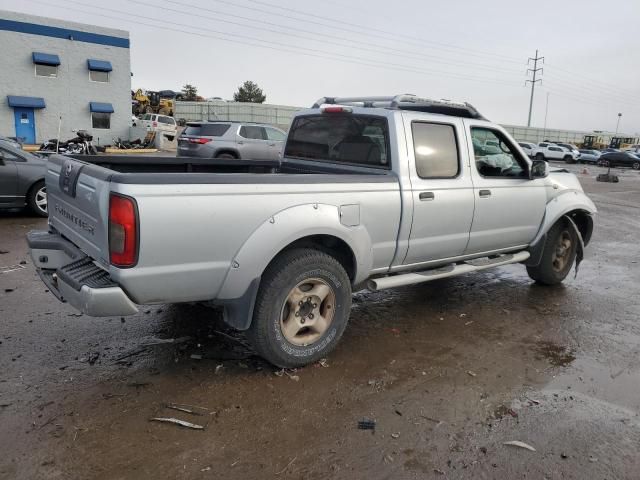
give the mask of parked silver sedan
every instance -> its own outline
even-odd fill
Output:
[[[47,217],[47,197],[44,179],[47,168],[47,160],[17,148],[11,143],[0,140],[0,208],[13,208],[28,207],[34,214]]]
[[[287,134],[281,130],[269,125],[253,123],[227,122],[189,122],[178,138],[177,156],[185,156],[205,158],[236,159],[278,160]]]
[[[597,150],[591,149],[579,149],[580,155],[579,162],[586,163],[592,163],[596,164],[600,161],[601,152]]]

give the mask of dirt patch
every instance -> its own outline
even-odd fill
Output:
[[[559,345],[550,341],[539,341],[536,345],[537,358],[541,359],[544,358],[553,366],[562,367],[566,366],[572,363],[576,358],[574,349],[566,346]]]

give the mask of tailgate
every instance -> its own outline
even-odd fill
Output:
[[[110,178],[113,172],[111,170],[61,155],[52,155],[49,159],[46,177],[49,217],[49,224],[86,254],[108,267],[108,215]]]

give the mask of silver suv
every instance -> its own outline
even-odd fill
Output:
[[[285,132],[269,125],[250,123],[222,122],[190,122],[178,138],[177,156],[185,156],[209,158],[275,160],[279,159],[286,136]]]

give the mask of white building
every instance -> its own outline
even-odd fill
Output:
[[[128,138],[131,115],[131,81],[129,32],[0,10],[0,136],[22,137],[25,144],[34,144],[57,136],[60,122],[62,140],[74,137],[72,130],[85,129],[94,135],[94,143],[111,144],[113,137]]]

